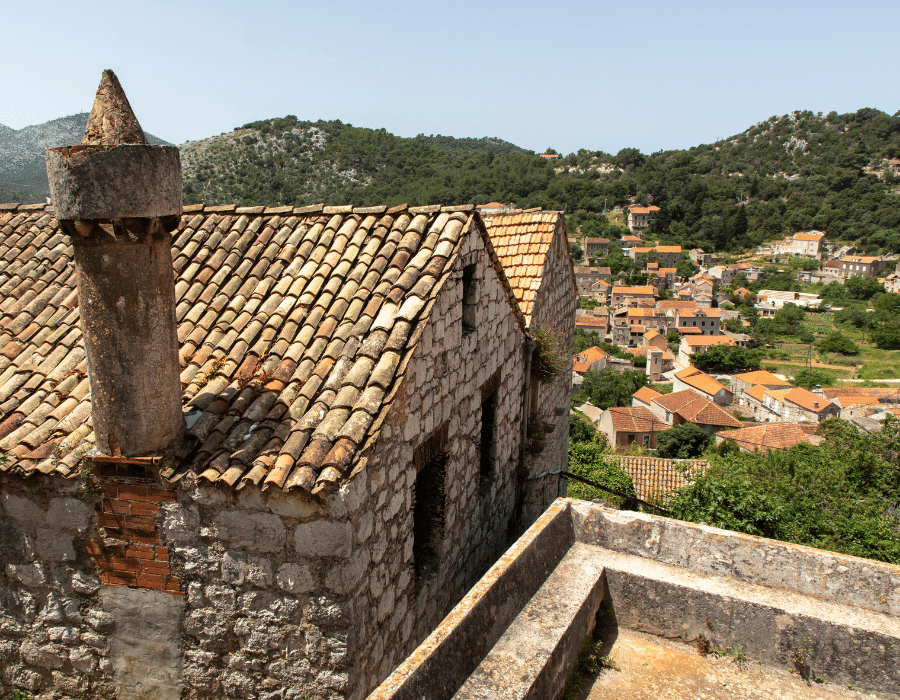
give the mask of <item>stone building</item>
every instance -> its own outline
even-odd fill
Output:
[[[6,574],[0,586],[0,693],[55,691],[89,698],[176,697],[362,698],[428,634],[525,525],[560,492],[553,463],[567,438],[568,370],[557,383],[528,334],[552,323],[560,351],[570,358],[575,284],[558,213],[530,214],[541,230],[520,232],[533,250],[515,252],[498,230],[496,245],[474,207],[182,207],[176,153],[138,141],[140,130],[112,74],[100,86],[133,132],[107,132],[111,107],[100,104],[96,138],[48,155],[55,205],[0,206],[0,553]],[[525,453],[537,421],[544,449]]]

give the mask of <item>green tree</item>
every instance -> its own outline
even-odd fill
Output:
[[[794,381],[795,385],[806,388],[811,391],[816,385],[824,386],[832,386],[835,381],[834,376],[826,371],[814,369],[804,368],[794,374]]]
[[[694,353],[691,357],[691,363],[700,369],[706,371],[714,370],[729,373],[759,370],[761,365],[758,351],[739,346],[719,346],[712,346],[707,352]]]
[[[589,399],[593,405],[604,410],[612,406],[630,406],[633,394],[639,389],[647,385],[648,380],[645,372],[632,370],[620,371],[609,368],[605,368],[599,371],[591,370],[585,373],[581,391],[572,398],[572,406],[579,406]]]
[[[598,433],[599,438],[589,442],[581,442],[569,441],[568,471],[620,493],[626,494],[626,498],[619,497],[574,480],[568,480],[567,492],[570,497],[587,500],[602,499],[616,508],[622,508],[631,504],[636,495],[632,478],[618,467],[617,463],[605,454],[605,446],[601,440],[603,433]]]
[[[872,330],[871,336],[878,348],[884,350],[900,350],[900,327],[895,327],[882,326]]]
[[[849,338],[843,335],[841,332],[836,330],[830,333],[826,338],[819,340],[816,344],[818,350],[822,352],[839,353],[845,355],[855,355],[859,354],[859,347]]]
[[[700,457],[714,441],[713,437],[704,431],[698,426],[692,423],[683,423],[660,433],[657,437],[657,456],[667,458],[686,459]]]
[[[884,287],[875,278],[863,277],[849,277],[845,283],[847,298],[854,299],[867,300],[874,296],[878,292],[884,293]]]
[[[569,249],[571,256],[574,261],[579,261],[583,259],[584,253],[583,248],[575,243],[569,243]]]

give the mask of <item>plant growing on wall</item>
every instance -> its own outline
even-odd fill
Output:
[[[567,355],[563,346],[563,335],[562,331],[552,326],[535,326],[532,330],[532,336],[536,344],[537,355],[533,370],[542,380],[549,380],[564,375],[570,368],[570,359]]]

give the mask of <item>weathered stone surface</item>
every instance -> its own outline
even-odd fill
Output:
[[[96,145],[147,144],[147,139],[114,72],[106,69],[102,75],[81,144]]]
[[[198,537],[200,529],[200,519],[199,512],[196,506],[186,506],[180,503],[162,503],[160,509],[163,515],[162,524],[162,533],[165,541],[181,543],[194,541]]]
[[[216,533],[218,537],[236,546],[259,552],[274,552],[281,551],[285,544],[286,531],[280,516],[264,513],[248,514],[242,511],[223,511],[217,515],[213,522]]]
[[[288,563],[281,566],[277,571],[276,578],[279,588],[289,593],[297,595],[311,591],[314,587],[314,581],[308,566],[301,564],[296,564]]]
[[[344,522],[314,521],[309,523],[302,523],[296,527],[294,535],[295,548],[300,556],[309,557],[344,557],[349,556],[351,545],[352,534],[349,524]]]
[[[83,501],[73,498],[55,498],[50,501],[46,516],[46,522],[53,527],[72,531],[79,534],[85,532],[90,524],[92,516],[91,510]]]

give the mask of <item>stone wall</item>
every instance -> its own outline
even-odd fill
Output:
[[[501,282],[489,261],[481,237],[468,235],[431,313],[431,322],[424,328],[418,346],[406,370],[407,381],[382,425],[381,439],[373,447],[364,470],[357,475],[357,482],[364,482],[372,505],[354,525],[359,541],[353,556],[366,564],[361,584],[353,588],[351,644],[360,646],[352,673],[362,679],[349,696],[360,699],[377,686],[433,629],[517,535],[521,448],[524,358],[524,334],[511,313]],[[422,473],[415,468],[416,449],[438,433],[446,451],[446,485],[442,536],[436,548],[434,566],[424,569],[416,559],[416,482]],[[495,424],[490,470],[482,470],[481,440],[484,397],[496,389]],[[475,264],[478,303],[473,331],[463,335],[463,269]]]
[[[540,288],[536,296],[531,329],[548,329],[558,338],[557,351],[566,361],[566,370],[558,376],[542,380],[532,372],[531,381],[536,383],[529,410],[529,434],[534,436],[536,430],[542,432],[543,445],[531,441],[526,458],[528,478],[521,528],[523,532],[558,496],[566,496],[566,483],[557,473],[567,465],[570,405],[572,392],[571,374],[574,340],[576,296],[571,259],[562,227],[557,231],[548,252]]]

